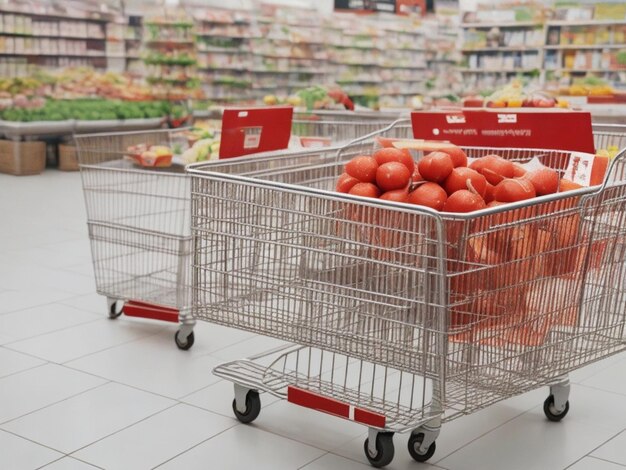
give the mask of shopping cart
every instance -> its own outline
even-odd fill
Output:
[[[292,128],[292,135],[298,136],[303,138],[320,137],[327,138],[329,143],[334,146],[340,144],[344,144],[352,140],[360,138],[365,135],[375,132],[395,121],[396,119],[390,118],[386,119],[385,116],[379,116],[378,119],[368,119],[357,121],[347,119],[342,115],[336,116],[325,116],[322,120],[317,116],[313,119],[308,119],[302,118],[293,121]]]
[[[594,123],[592,125],[596,150],[606,150],[613,153],[625,148],[626,148],[626,125]]]
[[[153,131],[82,135],[75,137],[83,184],[96,282],[97,292],[107,298],[109,318],[116,318],[123,314],[130,316],[180,323],[180,328],[175,334],[175,342],[180,349],[190,349],[194,342],[193,328],[195,324],[189,308],[190,200],[189,182],[181,164],[165,168],[140,168],[126,158],[129,148],[140,144],[174,146],[187,143],[181,142],[183,129]],[[336,144],[370,132],[381,127],[381,122],[293,122],[294,135],[320,136],[327,137]],[[280,151],[276,154],[281,159],[307,150],[297,149]],[[397,128],[397,137],[408,137],[409,127]],[[275,154],[268,151],[267,158]]]
[[[316,150],[290,158],[247,159],[189,166],[192,197],[192,305],[194,318],[271,336],[295,344],[249,358],[218,365],[213,373],[235,383],[234,414],[243,424],[255,420],[261,409],[259,392],[267,392],[291,402],[361,423],[370,429],[363,447],[367,458],[376,468],[389,464],[394,456],[393,433],[411,431],[408,449],[415,461],[427,461],[434,453],[441,424],[510,397],[547,385],[551,391],[543,406],[548,420],[559,421],[569,412],[568,372],[626,349],[626,314],[624,288],[626,276],[626,191],[625,150],[615,157],[602,188],[585,188],[467,214],[451,214],[379,200],[371,200],[333,192],[334,183],[348,158],[373,150],[370,138],[345,145],[341,150]],[[465,148],[470,158],[496,153],[516,162],[539,157],[544,164],[562,171],[571,152],[525,149]]]
[[[130,147],[140,145],[163,145],[173,148],[175,142],[181,142],[180,130],[156,130],[158,131],[79,135],[75,137],[83,185],[97,292],[107,298],[109,318],[116,318],[123,314],[131,316],[181,323],[174,337],[180,349],[189,349],[194,343],[193,329],[195,322],[190,313],[188,284],[189,258],[191,243],[190,227],[189,181],[181,164],[165,168],[141,168],[126,158]]]
[[[338,110],[314,110],[309,112],[296,114],[296,119],[301,121],[310,120],[337,121],[358,123],[382,121],[389,123],[396,121],[400,118],[402,114],[408,114],[408,112],[399,111],[395,112],[369,111],[359,110],[360,111]]]

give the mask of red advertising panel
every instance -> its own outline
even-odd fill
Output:
[[[225,110],[223,115],[220,148],[220,158],[228,158],[287,148],[290,140],[293,114],[293,108],[289,106],[277,106],[275,107],[243,108],[230,108]]]
[[[586,152],[591,153],[595,152],[591,123],[591,116],[589,112],[565,110],[520,110],[510,111],[502,109],[494,110],[464,110],[443,111],[413,112],[411,117],[414,136],[419,139],[448,141],[461,146],[503,147],[514,148],[542,148]]]

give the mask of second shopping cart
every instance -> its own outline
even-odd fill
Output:
[[[195,340],[193,330],[195,321],[190,312],[189,283],[189,258],[191,249],[189,180],[181,163],[163,168],[141,167],[128,158],[132,148],[158,146],[174,149],[181,141],[183,130],[161,130],[157,131],[83,135],[75,136],[83,184],[97,292],[107,298],[108,315],[117,319],[121,314],[176,323],[180,325],[175,337],[176,346],[184,350],[191,348]],[[293,122],[293,134],[301,136],[324,137],[337,144],[379,129],[384,123],[373,121],[354,122],[350,121],[306,120]],[[303,148],[280,152],[282,158],[302,152]],[[405,137],[409,130],[405,127],[398,136]]]

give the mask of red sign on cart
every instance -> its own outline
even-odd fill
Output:
[[[448,141],[460,146],[555,149],[595,153],[590,112],[563,110],[523,110],[509,111],[505,109],[491,110],[465,110],[455,111],[413,112],[411,117],[414,137],[420,139]]]
[[[268,151],[286,149],[290,141],[293,113],[293,107],[279,106],[277,107],[243,108],[232,108],[224,110],[222,125],[220,148],[220,158],[228,158]]]

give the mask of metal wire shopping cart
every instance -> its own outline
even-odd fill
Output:
[[[141,168],[125,158],[132,146],[143,144],[172,146],[180,130],[157,130],[159,131],[81,135],[75,137],[85,197],[88,227],[91,244],[97,292],[107,297],[109,318],[117,318],[120,314],[180,323],[180,327],[175,336],[176,343],[180,349],[189,349],[194,343],[193,327],[195,322],[190,313],[188,281],[189,259],[191,238],[189,224],[189,181],[181,164],[165,168]]]
[[[549,420],[560,421],[569,410],[569,371],[626,349],[626,317],[624,283],[626,276],[626,191],[625,150],[614,159],[602,188],[586,188],[462,215],[435,212],[421,207],[360,198],[331,191],[347,159],[372,150],[372,139],[363,139],[336,150],[316,150],[290,158],[254,158],[190,166],[192,201],[192,307],[195,318],[283,339],[296,345],[217,366],[214,373],[235,383],[233,410],[240,422],[252,422],[261,411],[259,392],[268,392],[288,401],[362,423],[370,429],[363,448],[371,465],[386,466],[394,456],[393,433],[411,431],[408,451],[416,461],[427,461],[434,453],[441,424],[515,395],[546,385],[551,388],[543,409]],[[539,156],[543,164],[562,170],[571,153],[553,150],[465,148],[470,158],[495,153],[519,162]]]
[[[626,125],[614,124],[607,124],[595,123],[591,126],[593,127],[594,141],[596,150],[606,150],[612,152],[616,152],[622,149],[626,148]]]
[[[188,350],[194,343],[193,328],[196,322],[190,314],[189,301],[190,208],[189,183],[181,164],[165,168],[141,168],[125,158],[129,148],[140,144],[174,146],[180,139],[181,130],[156,130],[158,131],[80,135],[75,137],[84,189],[97,292],[107,297],[109,317],[114,318],[124,315],[181,323],[175,337],[177,347]],[[361,123],[320,121],[312,122],[293,121],[294,135],[322,136],[331,138],[334,143],[349,141],[357,136],[369,133],[381,127],[381,122],[366,121]],[[303,149],[280,151],[280,159],[302,151]],[[406,136],[409,130],[404,128],[399,136]]]

